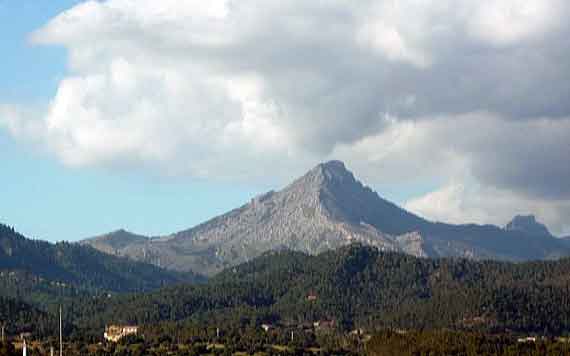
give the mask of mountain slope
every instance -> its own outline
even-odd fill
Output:
[[[172,284],[195,281],[196,277],[192,274],[183,274],[162,269],[155,266],[117,257],[100,252],[90,247],[77,244],[63,243],[53,244],[43,241],[27,239],[8,226],[0,225],[0,280],[4,286],[2,292],[6,294],[9,290],[5,287],[11,283],[23,284],[22,283],[42,285],[48,282],[68,284],[84,290],[92,290],[124,292],[146,291]],[[15,277],[20,278],[14,282]]]
[[[524,260],[554,258],[570,254],[570,249],[561,242],[549,235],[537,236],[515,229],[504,229],[494,226],[435,224],[404,210],[383,199],[375,192],[361,183],[347,170],[342,162],[331,161],[319,165],[280,191],[267,193],[257,197],[245,205],[193,228],[168,236],[150,239],[136,238],[134,242],[119,245],[114,240],[121,234],[106,237],[106,246],[113,246],[115,254],[127,256],[177,270],[191,270],[211,276],[226,267],[250,260],[266,251],[288,249],[314,254],[356,242],[363,243],[387,251],[402,251],[416,256],[429,257],[453,256],[486,259]],[[84,242],[101,249],[101,238],[97,244],[89,240]]]

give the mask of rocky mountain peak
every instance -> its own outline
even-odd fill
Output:
[[[296,180],[292,185],[296,187],[302,186],[304,190],[312,188],[315,190],[319,190],[326,187],[335,185],[352,184],[356,183],[356,180],[351,172],[347,170],[343,162],[336,160],[320,163],[303,176]]]
[[[316,169],[320,170],[326,177],[330,179],[346,177],[347,176],[352,176],[352,173],[347,170],[345,165],[342,161],[336,160],[330,160],[332,161],[325,162],[317,165]]]
[[[517,215],[505,226],[505,230],[522,232],[530,235],[539,236],[551,236],[551,234],[545,225],[537,221],[535,215]]]
[[[373,190],[355,178],[354,174],[346,168],[343,162],[334,160],[319,164],[284,190],[279,193],[289,204],[318,206],[318,210],[328,217],[335,221],[342,221],[356,226],[369,225],[385,234],[398,235],[417,230],[426,223],[424,220],[403,210],[394,204],[383,199]]]
[[[360,182],[355,177],[345,166],[343,162],[337,160],[333,160],[319,164],[305,174],[283,190],[279,194],[287,203],[290,207],[297,206],[307,206],[318,207],[318,210],[337,220],[355,220],[356,224],[360,223],[360,217],[351,217],[352,213],[346,210],[351,210],[360,208],[367,204],[366,200],[376,196],[370,188],[366,187]]]
[[[372,246],[384,251],[397,251],[424,257],[437,257],[452,256],[472,258],[498,258],[515,260],[553,258],[570,252],[564,245],[564,241],[552,238],[545,227],[532,216],[518,216],[504,229],[495,226],[453,225],[433,223],[405,210],[383,198],[377,193],[362,183],[339,161],[329,161],[318,165],[283,189],[262,194],[242,206],[192,228],[171,235],[150,239],[137,235],[129,237],[124,233],[92,239],[85,242],[100,250],[183,271],[191,270],[207,275],[212,275],[223,269],[252,259],[268,251],[290,250],[313,254],[356,243]]]

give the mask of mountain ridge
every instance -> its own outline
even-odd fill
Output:
[[[329,161],[318,165],[279,191],[271,191],[253,198],[250,202],[189,229],[158,238],[137,241],[118,250],[116,254],[157,264],[177,270],[191,270],[211,276],[225,268],[250,260],[266,251],[277,249],[290,249],[315,254],[357,242],[372,246],[384,251],[398,251],[421,257],[461,257],[518,261],[555,258],[570,254],[570,248],[550,235],[538,236],[514,229],[501,228],[496,226],[471,224],[457,225],[431,222],[399,207],[395,204],[384,199],[376,192],[356,179],[341,161]]]

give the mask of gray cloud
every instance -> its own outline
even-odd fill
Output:
[[[473,172],[480,181],[503,189],[507,189],[526,194],[529,197],[554,200],[570,200],[570,185],[567,180],[570,176],[570,118],[565,118],[555,122],[546,119],[538,120],[524,124],[508,125],[500,125],[502,129],[482,126],[481,130],[488,135],[478,146],[466,151],[465,155],[470,155],[473,162]]]
[[[389,123],[384,131],[378,135],[335,149],[333,155],[354,164],[356,171],[368,182],[381,186],[388,184],[398,184],[408,187],[422,183],[437,184],[439,188],[420,197],[412,199],[405,204],[409,209],[436,220],[455,222],[471,222],[504,224],[515,214],[533,213],[546,222],[553,231],[560,234],[570,229],[570,197],[568,159],[570,152],[570,119],[544,119],[512,120],[484,112],[478,112],[465,115],[425,118],[415,121],[400,120]]]

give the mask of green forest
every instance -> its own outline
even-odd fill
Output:
[[[301,323],[333,319],[339,328],[347,330],[357,328],[389,328],[412,329],[447,328],[493,332],[507,331],[556,335],[570,332],[570,259],[555,261],[514,264],[487,261],[481,262],[459,259],[423,259],[395,253],[382,253],[373,248],[354,245],[315,256],[292,252],[271,252],[243,265],[226,270],[202,285],[185,285],[170,287],[149,293],[123,296],[115,298],[92,298],[89,303],[74,306],[77,326],[89,329],[110,322],[150,324],[166,321],[190,320],[207,324],[237,324],[246,322],[265,323]]]
[[[334,320],[338,328],[347,330],[355,328],[390,328],[413,329],[446,328],[492,332],[508,331],[546,335],[566,334],[570,329],[570,259],[555,261],[514,264],[486,261],[481,262],[459,259],[423,259],[395,253],[382,253],[373,248],[354,245],[315,256],[292,252],[271,252],[243,265],[226,270],[204,284],[187,284],[165,288],[150,293],[81,295],[66,299],[66,321],[77,330],[99,330],[107,323],[155,324],[159,322],[189,320],[207,325],[255,323],[302,323],[323,320]]]

